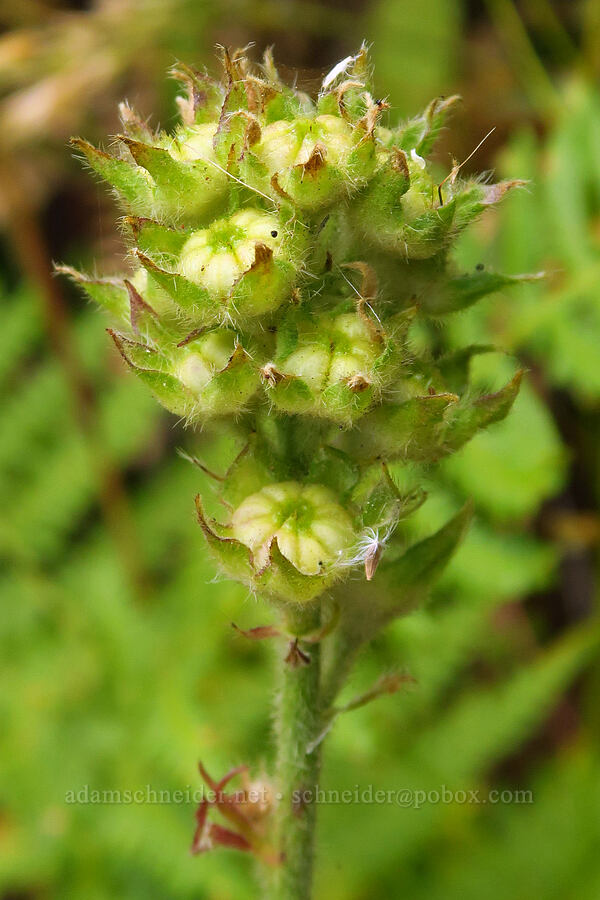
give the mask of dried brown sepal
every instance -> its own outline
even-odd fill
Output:
[[[309,665],[311,661],[310,655],[304,651],[302,649],[299,645],[299,639],[296,637],[290,642],[287,655],[285,656],[284,661],[287,665],[294,669]]]
[[[263,862],[273,866],[280,862],[280,858],[269,844],[265,822],[272,808],[272,797],[270,786],[264,782],[252,783],[249,779],[247,765],[241,765],[231,770],[217,782],[209,774],[200,761],[198,766],[201,777],[210,792],[209,796],[202,799],[195,814],[196,826],[191,846],[191,853],[196,854],[207,852],[217,847],[221,847],[252,853]],[[225,793],[225,787],[239,774],[242,778],[242,789],[231,793]],[[209,820],[209,814],[214,809],[223,816],[232,827],[225,827]]]
[[[344,100],[345,94],[350,90],[354,88],[357,89],[364,89],[364,84],[359,81],[349,79],[343,82],[337,89],[337,100],[340,113],[342,117],[348,121],[352,121],[346,108]]]
[[[394,171],[401,174],[408,179],[410,179],[410,174],[406,154],[401,148],[393,147],[391,151],[391,166]]]
[[[286,379],[287,376],[279,371],[273,362],[269,362],[258,371],[263,382],[273,387],[275,387]]]
[[[367,581],[371,581],[376,571],[384,551],[384,544],[377,542],[374,546],[369,549],[365,557],[364,563],[365,575]]]
[[[361,279],[359,290],[360,297],[364,300],[371,301],[376,299],[378,291],[378,282],[377,275],[374,268],[366,262],[362,261],[356,261],[342,264],[342,268],[348,269],[359,272]]]
[[[303,172],[303,175],[315,176],[325,167],[327,152],[325,147],[322,143],[318,142],[315,144],[308,160],[304,163],[299,164],[296,168],[301,168]]]
[[[277,173],[274,173],[271,178],[270,181],[271,186],[276,193],[289,203],[294,203],[292,197],[280,186]]]
[[[365,131],[365,138],[372,137],[379,116],[382,111],[390,108],[390,104],[383,99],[373,100],[369,94],[366,94],[368,104],[366,113],[357,123],[356,127]]]
[[[143,298],[134,286],[128,279],[124,279],[124,284],[128,292],[130,307],[130,319],[132,328],[135,334],[139,334],[139,327],[140,318],[145,314],[150,315],[158,321],[159,317],[155,311]]]
[[[357,394],[363,393],[366,389],[367,390],[373,383],[364,376],[360,374],[356,374],[346,379],[346,383],[351,392]]]
[[[279,637],[281,634],[280,630],[271,625],[261,626],[257,626],[246,630],[242,629],[235,623],[231,621],[231,625],[234,629],[234,630],[247,639],[255,641]]]
[[[207,327],[205,325],[204,327],[200,327],[193,330],[180,341],[175,345],[179,348],[183,347],[187,345],[195,340],[207,331]]]
[[[405,686],[409,684],[417,684],[416,679],[411,675],[404,673],[389,673],[380,677],[370,689],[362,694],[356,697],[348,703],[341,707],[337,708],[336,713],[348,712],[359,708],[382,696],[387,695],[395,694]]]
[[[273,258],[273,250],[265,243],[258,241],[255,246],[255,259],[249,271],[253,271],[260,266],[265,266],[271,262]]]

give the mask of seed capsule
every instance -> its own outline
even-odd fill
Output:
[[[284,351],[262,368],[261,373],[269,397],[277,408],[290,413],[307,413],[331,419],[342,424],[348,424],[360,417],[372,404],[385,380],[390,346],[376,330],[375,323],[353,311],[332,316],[312,317],[301,314],[294,318],[295,328],[293,340],[288,341]]]
[[[209,228],[195,232],[182,247],[179,266],[181,274],[194,283],[206,288],[214,296],[220,298],[226,297],[238,279],[251,268],[255,260],[257,244],[268,248],[276,259],[281,255],[282,239],[281,225],[276,217],[259,211],[243,210],[229,218],[216,221]]]
[[[257,568],[267,564],[271,543],[276,540],[281,554],[303,575],[317,575],[339,562],[352,546],[354,535],[351,517],[340,505],[331,491],[319,485],[303,485],[297,482],[285,482],[270,485],[247,498],[235,511],[232,517],[232,529],[234,537],[253,551]]]

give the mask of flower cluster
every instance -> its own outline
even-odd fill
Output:
[[[277,602],[308,603],[362,564],[370,581],[385,564],[384,545],[393,544],[395,525],[423,502],[423,491],[399,489],[393,466],[437,461],[507,413],[518,391],[519,375],[497,393],[477,397],[468,384],[468,361],[479,348],[466,348],[459,358],[436,355],[434,341],[412,341],[413,329],[426,336],[448,316],[516,279],[485,271],[455,272],[449,251],[460,232],[517,183],[490,184],[461,176],[459,165],[438,185],[427,158],[456,97],[433,101],[422,115],[397,127],[389,127],[386,101],[374,98],[365,48],[334,67],[314,99],[281,81],[270,54],[256,67],[241,53],[223,52],[224,77],[220,81],[181,65],[172,72],[184,89],[179,101],[181,123],[172,134],[152,131],[128,106],[121,106],[123,128],[110,155],[77,138],[72,143],[92,169],[111,185],[124,211],[123,223],[130,249],[131,271],[121,279],[99,279],[62,267],[114,320],[110,333],[125,361],[165,407],[194,427],[229,417],[244,436],[244,450],[215,482],[228,515],[220,521],[208,518],[198,497],[198,518],[211,552],[224,573]]]

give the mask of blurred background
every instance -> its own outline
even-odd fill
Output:
[[[427,532],[468,496],[475,498],[476,522],[426,610],[398,623],[361,659],[351,691],[365,689],[383,669],[398,667],[417,679],[412,689],[340,718],[328,742],[323,787],[395,790],[531,790],[532,803],[426,803],[419,809],[367,803],[322,806],[316,900],[482,900],[596,900],[600,895],[600,673],[597,581],[600,553],[600,1],[317,0],[2,0],[0,25],[0,895],[5,900],[249,900],[257,897],[250,860],[225,850],[198,859],[188,856],[195,806],[188,804],[67,804],[68,790],[199,789],[198,757],[217,775],[246,760],[258,770],[270,758],[271,650],[233,633],[231,619],[246,628],[268,621],[268,613],[236,586],[214,581],[192,513],[200,473],[174,453],[190,440],[123,369],[95,311],[51,272],[52,259],[109,274],[122,269],[124,253],[111,197],[71,156],[65,142],[75,133],[100,143],[119,130],[117,102],[125,97],[155,124],[173,125],[175,86],[164,74],[176,58],[215,71],[214,44],[267,46],[307,86],[366,39],[371,44],[379,91],[392,101],[391,119],[414,115],[435,95],[460,92],[465,101],[436,151],[441,173],[496,128],[467,167],[530,181],[461,240],[457,259],[466,268],[481,262],[511,273],[546,270],[548,279],[488,299],[451,321],[449,346],[492,342],[501,352],[478,358],[476,375],[484,382],[514,370],[515,356],[530,372],[512,417],[476,439],[432,476],[431,497],[415,521],[414,530]]]

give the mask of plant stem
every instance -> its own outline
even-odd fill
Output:
[[[302,654],[310,655],[310,662],[296,665],[284,661],[277,713],[277,839],[282,861],[275,871],[273,900],[309,900],[311,894],[316,816],[316,793],[318,786],[320,763],[319,747],[307,754],[307,747],[317,736],[320,725],[320,646],[304,644],[299,640],[298,647]],[[318,627],[320,618],[320,604],[309,604],[307,608],[296,609],[288,617],[288,626],[292,634],[304,634]]]

